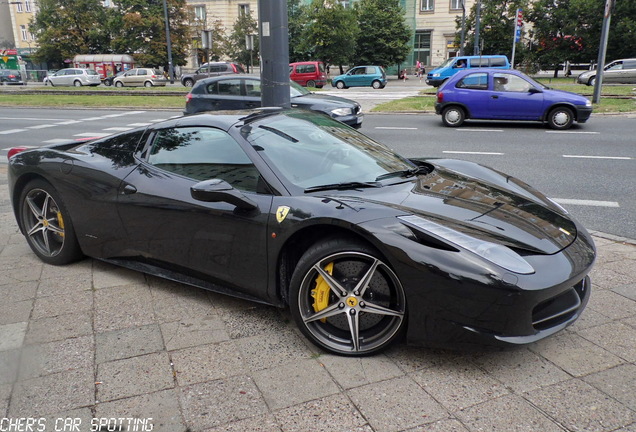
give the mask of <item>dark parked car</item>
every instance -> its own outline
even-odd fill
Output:
[[[261,107],[261,78],[245,76],[243,77],[229,76],[210,78],[198,81],[186,97],[186,103],[184,114],[192,114],[205,111],[250,109]],[[361,127],[364,115],[358,102],[339,97],[312,93],[294,82],[290,80],[291,106],[315,111],[322,112],[344,123],[357,128]]]
[[[0,85],[26,85],[26,82],[23,81],[19,70],[4,69],[0,69]]]
[[[546,122],[553,129],[569,129],[574,121],[585,124],[592,112],[592,105],[589,99],[574,93],[552,89],[539,83],[521,72],[514,70],[488,69],[472,69],[458,72],[450,78],[437,90],[436,114],[441,114],[443,122],[446,126],[455,127],[462,125],[465,119],[494,120],[518,120]]]
[[[206,63],[201,66],[193,73],[186,73],[181,76],[181,83],[187,87],[191,87],[198,81],[205,78],[223,75],[244,74],[245,72],[242,66],[236,63],[228,62],[212,62],[210,63]]]
[[[427,345],[456,340],[511,345],[534,342],[569,326],[581,315],[591,293],[589,274],[596,254],[592,238],[585,229],[560,206],[515,178],[471,162],[443,159],[408,159],[326,115],[304,110],[262,110],[229,115],[202,114],[174,119],[83,143],[72,142],[31,149],[9,150],[8,184],[17,223],[34,253],[47,264],[63,265],[86,255],[132,269],[280,307],[288,307],[299,329],[320,348],[341,355],[363,355],[382,350],[405,333],[408,343]]]
[[[113,84],[114,79],[123,75],[126,71],[120,71],[115,74],[116,75],[109,76],[103,79],[102,82],[105,86],[112,86]]]

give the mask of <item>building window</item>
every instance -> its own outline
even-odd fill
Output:
[[[240,17],[249,15],[250,13],[250,5],[248,4],[240,4],[238,5],[239,9],[239,15]]]
[[[421,0],[421,11],[433,11],[434,9],[434,4],[435,0]]]
[[[32,12],[31,8],[31,4],[29,0],[25,0],[25,8],[26,12]]]
[[[16,3],[15,3],[17,8],[17,12],[23,12],[23,9],[22,2],[18,2]]]
[[[430,64],[431,46],[431,30],[417,30],[415,35],[414,52],[414,64],[416,61],[420,61],[420,63],[425,65]]]
[[[20,25],[21,35],[23,41],[27,41],[28,39],[28,32],[25,25]]]
[[[450,0],[450,9],[453,10],[461,10],[464,2],[463,0]]]
[[[194,6],[194,13],[195,19],[203,23],[207,22],[206,21],[206,10],[205,5],[196,5],[198,6]]]

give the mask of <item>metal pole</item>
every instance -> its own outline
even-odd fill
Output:
[[[170,83],[174,85],[174,70],[172,62],[172,53],[170,33],[168,15],[167,5],[166,0],[163,0],[163,4],[165,24],[166,38],[167,42],[168,60]]]
[[[600,45],[599,48],[599,52],[597,64],[597,68],[592,103],[599,103],[602,85],[602,84],[606,53],[608,41],[608,37],[611,15],[615,0],[606,0],[604,17],[603,21]]]
[[[285,108],[290,108],[289,49],[288,20],[287,15],[286,0],[259,0],[260,42],[260,48],[262,60],[261,71],[261,102],[263,107],[270,106],[277,106]]]
[[[479,49],[480,27],[480,20],[481,4],[481,0],[478,0],[476,7],[476,18],[475,29],[474,46],[474,50],[473,54],[476,56],[479,55],[480,49]]]
[[[462,10],[462,20],[461,29],[460,46],[460,50],[459,55],[462,56],[464,55],[465,33],[465,23],[466,13],[465,4],[464,0],[461,0]]]

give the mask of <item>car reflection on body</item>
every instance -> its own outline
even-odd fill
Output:
[[[437,91],[436,113],[441,114],[443,123],[450,127],[457,127],[462,125],[466,119],[487,120],[545,121],[552,129],[562,130],[570,128],[574,121],[585,124],[592,112],[592,105],[589,99],[577,94],[565,91],[552,89],[539,83],[521,72],[514,70],[488,69],[468,69],[457,73],[447,80]]]
[[[206,111],[251,109],[261,107],[261,78],[244,76],[225,76],[203,79],[197,82],[186,97],[186,105],[183,114],[192,114]],[[354,101],[340,97],[313,93],[294,82],[290,80],[290,102],[292,107],[306,109],[324,113],[344,123],[356,128],[361,127],[364,117],[360,105]]]
[[[405,333],[408,343],[435,345],[457,341],[508,345],[534,342],[565,328],[580,316],[590,295],[589,273],[596,253],[589,233],[560,206],[519,180],[474,163],[445,159],[407,159],[330,117],[305,110],[264,110],[257,112],[227,115],[202,114],[178,118],[80,144],[72,142],[36,149],[10,149],[8,176],[12,203],[21,232],[36,255],[47,264],[63,265],[86,255],[129,268],[259,302],[289,308],[297,327],[318,347],[340,355],[363,355],[381,351]]]

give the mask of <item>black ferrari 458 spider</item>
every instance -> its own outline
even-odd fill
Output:
[[[588,275],[596,255],[591,235],[561,207],[519,180],[480,165],[453,159],[406,159],[351,128],[324,115],[303,110],[265,110],[234,115],[197,114],[82,143],[72,142],[33,149],[11,149],[9,159],[9,186],[17,223],[35,254],[46,263],[61,265],[88,256],[151,274],[260,302],[289,308],[299,329],[319,348],[342,355],[363,355],[379,351],[403,335],[412,344],[468,343],[521,344],[536,341],[567,327],[581,315],[591,293]]]

